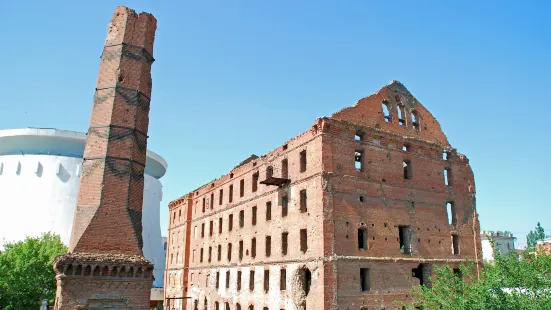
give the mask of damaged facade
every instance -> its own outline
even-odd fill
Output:
[[[408,301],[410,287],[422,284],[430,286],[429,278],[434,265],[448,265],[455,268],[468,260],[475,261],[478,269],[481,261],[480,229],[475,206],[474,177],[467,158],[450,146],[437,121],[409,92],[401,83],[394,81],[376,93],[330,116],[317,119],[311,128],[265,156],[249,158],[225,175],[174,201],[169,204],[169,233],[165,282],[165,306],[169,309],[272,309],[401,309],[393,301]]]

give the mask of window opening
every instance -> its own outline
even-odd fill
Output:
[[[250,270],[249,284],[249,288],[251,292],[252,291],[254,290],[255,276],[255,272],[254,270]]]
[[[445,185],[447,186],[451,186],[451,169],[449,168],[445,168],[444,173],[444,177]]]
[[[306,189],[300,191],[300,209],[301,213],[303,213],[307,212],[307,194]]]
[[[304,150],[300,152],[300,172],[305,172],[306,170],[307,161],[306,156],[306,150]]]
[[[286,290],[286,269],[281,269],[280,272],[280,290]]]
[[[264,271],[264,291],[267,292],[269,291],[269,271],[270,270],[266,269]]]
[[[448,152],[444,151],[443,154],[443,160],[448,160],[448,156],[449,156]]]
[[[410,254],[411,252],[411,230],[410,226],[399,226],[399,232],[400,252],[403,254]]]
[[[283,234],[282,232],[282,255],[287,255],[288,249],[288,232],[284,232]]]
[[[428,287],[430,287],[429,282],[430,274],[430,270],[426,264],[419,264],[417,268],[412,269],[412,277],[419,279],[419,283],[421,286],[424,285]]]
[[[411,162],[409,160],[405,160],[404,162],[403,160],[403,171],[404,179],[411,179],[412,175],[411,170]]]
[[[266,170],[266,179],[268,179],[272,177],[273,175],[273,168],[272,166],[268,166]]]
[[[241,228],[244,227],[244,210],[241,210],[239,213],[239,224]]]
[[[220,272],[218,270],[216,273],[216,281],[215,288],[218,289],[219,287],[220,276]]]
[[[217,257],[218,261],[221,261],[222,251],[222,246],[220,245],[218,245],[218,250]]]
[[[230,243],[228,244],[227,253],[227,257],[228,261],[231,261],[232,247],[232,243]]]
[[[257,221],[257,208],[255,205],[252,209],[252,225],[256,225]]]
[[[363,228],[359,228],[358,231],[358,248],[361,250],[368,250],[368,236],[367,229]]]
[[[210,221],[209,226],[209,236],[212,236],[213,232],[213,221]]]
[[[231,214],[229,215],[228,224],[228,230],[231,231],[232,231],[233,227],[233,214]]]
[[[223,219],[221,218],[219,218],[219,234],[221,234],[223,229]]]
[[[243,197],[244,195],[244,179],[240,180],[240,197]]]
[[[448,221],[450,225],[456,225],[457,223],[456,213],[455,206],[453,202],[447,202],[446,204],[446,208],[448,217]]]
[[[203,255],[204,251],[202,247],[200,250],[200,261],[202,264],[203,260]]]
[[[257,172],[252,175],[252,192],[256,192],[258,188],[258,185],[259,173]]]
[[[223,189],[220,189],[219,192],[219,205],[222,205],[223,201]]]
[[[266,257],[269,257],[271,254],[271,236],[266,236],[265,239],[266,246],[265,247],[265,253]]]
[[[307,230],[305,229],[301,229],[300,232],[300,250],[304,253],[306,252],[308,248],[307,239]]]
[[[282,178],[287,179],[288,177],[288,159],[283,159],[281,163],[282,167]]]
[[[210,204],[210,208],[213,209],[214,203],[214,193],[211,193]]]
[[[364,135],[364,133],[360,131],[357,131],[354,137],[355,142],[356,141],[360,141],[359,142],[363,141]]]
[[[370,289],[370,275],[369,268],[360,268],[360,277],[361,291],[364,292],[368,292]]]
[[[241,261],[243,257],[243,242],[241,239],[239,242],[239,260]]]
[[[254,258],[256,257],[256,238],[252,238],[251,243],[251,257]]]
[[[237,290],[240,291],[241,289],[242,273],[242,271],[238,271],[237,274]]]
[[[361,151],[355,151],[354,156],[355,163],[355,167],[356,171],[363,171],[363,152]]]
[[[230,270],[226,271],[226,288],[229,288],[230,284],[230,271],[228,271]]]
[[[410,145],[408,144],[404,144],[402,148],[402,151],[408,152],[410,149]]]
[[[404,106],[402,104],[398,104],[397,106],[397,110],[399,122],[400,127],[405,125],[405,119]]]
[[[455,276],[456,275],[459,279],[462,279],[462,273],[460,269],[458,268],[453,268],[453,272]]]
[[[268,202],[266,202],[266,221],[272,220],[271,219],[271,205],[272,205],[270,201]]]
[[[283,196],[281,199],[282,203],[282,217],[286,217],[288,213],[288,198],[287,196]]]
[[[212,247],[209,247],[208,256],[208,262],[211,262],[212,254]]]
[[[452,251],[453,255],[459,255],[459,236],[455,234],[453,235],[452,236]]]
[[[220,310],[219,307],[219,303],[217,300],[215,303],[215,310]]]
[[[382,109],[386,124],[391,122],[391,117],[389,108],[388,101],[384,100],[382,103]]]
[[[307,297],[311,287],[312,279],[311,271],[307,268],[304,268],[300,270],[300,275],[299,280],[302,285],[301,286]]]
[[[233,184],[229,186],[229,202],[231,203],[233,200]]]
[[[206,205],[206,200],[204,196],[202,199],[202,211],[204,214]]]
[[[419,129],[418,114],[419,113],[415,110],[412,110],[411,112],[411,116],[412,124],[413,128],[417,130]]]

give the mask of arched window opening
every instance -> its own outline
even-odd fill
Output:
[[[382,103],[382,110],[384,115],[385,121],[385,122],[389,123],[391,122],[391,118],[389,106],[388,102],[385,99]]]
[[[266,179],[268,179],[272,177],[273,175],[273,168],[272,166],[268,166],[266,170]]]
[[[411,113],[411,117],[412,125],[414,129],[419,130],[420,126],[419,127],[418,112],[416,110],[412,110]]]
[[[405,126],[406,123],[405,118],[404,106],[400,103],[397,106],[397,111],[399,123],[400,126]]]

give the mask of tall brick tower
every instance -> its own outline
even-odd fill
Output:
[[[56,258],[53,265],[57,275],[57,292],[55,309],[149,309],[153,265],[142,256],[142,209],[148,126],[148,119],[151,90],[151,69],[156,20],[151,14],[139,13],[120,5],[116,10],[110,23],[100,66],[84,157],[80,186],[68,254]]]

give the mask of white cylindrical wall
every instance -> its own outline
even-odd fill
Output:
[[[82,158],[53,155],[1,155],[0,160],[0,249],[5,241],[17,241],[22,240],[27,236],[38,236],[46,232],[52,232],[60,235],[63,242],[68,245],[76,203],[80,178]],[[144,199],[142,220],[143,252],[145,257],[155,264],[154,279],[154,286],[162,287],[164,274],[165,258],[160,229],[160,204],[162,197],[162,185],[158,179],[146,174],[144,188]]]

